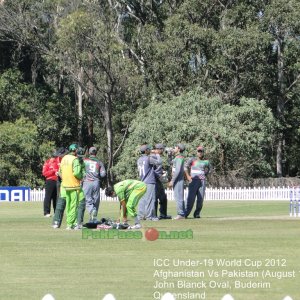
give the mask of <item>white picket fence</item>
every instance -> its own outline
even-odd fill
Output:
[[[296,189],[292,187],[260,187],[258,188],[207,188],[205,195],[205,200],[223,200],[273,200],[290,200],[290,194]],[[30,193],[30,201],[39,202],[44,200],[45,190],[43,189],[32,189]],[[106,197],[104,190],[100,190],[101,197],[101,201],[117,201],[117,198]],[[167,189],[166,192],[168,200],[174,200],[173,193],[173,189]],[[188,190],[189,189],[185,189],[185,199],[187,198]]]

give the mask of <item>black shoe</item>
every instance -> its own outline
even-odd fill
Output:
[[[172,219],[172,216],[166,215],[160,215],[159,217],[160,221],[162,219]]]
[[[194,218],[201,218],[200,215],[194,215]]]

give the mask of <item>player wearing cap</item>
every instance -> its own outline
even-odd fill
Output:
[[[97,217],[100,201],[100,180],[106,176],[106,171],[103,163],[96,157],[97,151],[96,147],[91,147],[89,150],[89,157],[84,159],[85,171],[85,176],[83,180],[83,188],[85,196],[86,203],[86,207],[90,215],[90,222],[97,222]]]
[[[177,144],[175,147],[174,151],[175,157],[172,162],[172,178],[168,186],[173,187],[174,195],[175,200],[177,205],[177,216],[173,219],[177,220],[184,219],[185,217],[184,193],[184,159],[183,153],[186,147],[182,144]]]
[[[66,193],[66,207],[67,225],[67,229],[74,229],[77,224],[77,219],[79,199],[79,195],[81,190],[81,182],[80,182],[84,175],[84,167],[76,156],[77,151],[78,147],[77,144],[72,144],[69,148],[70,153],[64,156],[62,160],[60,165],[59,174],[62,180],[61,184],[64,189]]]
[[[137,161],[137,165],[139,173],[140,180],[147,185],[147,191],[140,201],[138,211],[138,217],[141,219],[145,219],[154,221],[158,220],[155,213],[155,186],[156,182],[155,167],[158,165],[156,157],[150,156],[151,146],[145,144],[140,147],[140,151],[142,155]]]
[[[185,213],[185,217],[188,217],[193,207],[195,201],[196,195],[197,197],[196,208],[193,214],[194,218],[200,218],[200,213],[202,209],[205,194],[206,182],[206,177],[209,173],[211,167],[209,160],[204,159],[204,146],[197,146],[197,157],[194,157],[187,160],[185,166],[185,173],[187,178],[189,182],[187,202],[187,205]]]
[[[55,214],[54,214],[52,227],[55,229],[60,228],[62,221],[66,205],[66,191],[64,187],[60,185],[59,190],[61,191],[59,192],[60,196],[58,198],[56,206]],[[78,198],[79,198],[78,210],[77,217],[77,225],[73,228],[77,230],[82,228],[83,221],[84,217],[85,207],[85,197],[84,193],[82,189],[80,189]],[[83,159],[84,153],[84,149],[80,147],[79,147],[76,154],[79,159],[79,163],[83,164],[82,157]]]
[[[113,188],[108,187],[105,192],[107,196],[112,197],[117,196],[121,206],[120,211],[120,217],[118,221],[119,222],[127,223],[127,215],[131,216],[135,218],[135,225],[130,228],[137,229],[141,228],[140,222],[137,216],[136,208],[140,200],[146,192],[147,188],[146,184],[140,181],[134,180],[125,180],[115,184]]]
[[[154,150],[152,150],[151,156],[155,156],[155,157],[157,161],[157,166],[155,167],[156,183],[155,190],[156,194],[155,205],[155,213],[157,217],[158,201],[160,206],[159,210],[160,216],[159,214],[159,219],[171,219],[172,217],[167,215],[167,197],[164,186],[162,180],[163,174],[164,176],[163,164],[161,156],[163,154],[165,147],[163,144],[159,143],[157,145],[156,143]]]

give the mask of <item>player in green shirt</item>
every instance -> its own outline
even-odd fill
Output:
[[[106,196],[113,197],[117,196],[121,206],[120,211],[120,219],[117,221],[123,221],[123,223],[127,223],[127,215],[131,216],[135,218],[135,226],[130,227],[133,229],[137,229],[141,228],[140,222],[137,216],[136,208],[139,202],[139,201],[146,192],[147,188],[146,184],[140,181],[136,180],[125,180],[116,184],[112,187],[108,187],[106,190]]]
[[[66,206],[66,190],[60,183],[60,191],[56,206],[52,227],[55,228],[60,228]],[[84,221],[85,205],[86,205],[85,200],[85,196],[83,191],[80,187],[78,198],[79,204],[78,202],[77,222],[73,227],[73,229],[82,229],[83,219]],[[76,156],[78,157],[78,161],[82,165],[83,171],[83,175],[84,173],[83,161],[84,153],[84,149],[80,147],[77,150]]]
[[[67,230],[75,229],[77,225],[77,220],[79,201],[79,195],[82,189],[81,186],[81,180],[84,176],[85,173],[84,166],[81,159],[76,156],[79,148],[77,144],[73,144],[69,146],[69,154],[65,155],[62,160],[60,166],[58,173],[62,180],[61,185],[64,189],[66,194],[66,212]]]
[[[52,227],[56,229],[56,228],[60,228],[62,221],[66,205],[66,191],[61,185],[60,190],[60,196],[58,199],[54,216],[53,220],[53,224]],[[84,219],[85,205],[85,196],[83,190],[81,189],[79,193],[79,201],[77,217],[77,223],[74,227],[74,229],[82,229],[83,219]]]

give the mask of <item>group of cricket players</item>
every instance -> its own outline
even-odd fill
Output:
[[[173,189],[174,198],[176,202],[177,215],[172,219],[177,220],[188,218],[192,210],[196,199],[196,206],[193,214],[193,218],[200,218],[205,192],[206,178],[210,171],[210,161],[204,158],[205,152],[204,146],[197,146],[194,157],[185,158],[185,145],[179,144],[172,148],[167,149],[171,173],[169,177],[164,167],[162,158],[166,148],[163,144],[156,144],[153,149],[149,144],[142,144],[139,149],[141,155],[137,161],[137,168],[139,175],[139,180],[132,179],[124,180],[106,188],[105,193],[107,197],[117,197],[120,204],[120,213],[116,223],[128,224],[128,215],[134,219],[134,225],[127,227],[131,229],[140,229],[142,220],[155,221],[172,218],[167,212],[167,198],[165,190],[166,186]],[[47,181],[53,178],[47,178],[45,170],[51,170],[57,176],[59,185],[59,194],[55,207],[52,228],[60,228],[62,221],[65,210],[66,212],[67,230],[82,229],[85,210],[88,210],[90,223],[97,223],[100,200],[100,184],[106,175],[104,164],[97,157],[97,147],[88,148],[88,157],[77,144],[71,144],[67,151],[60,151],[56,156],[59,162],[58,172],[44,163],[43,174],[46,178],[46,193],[44,207],[44,216],[50,216],[49,199],[47,195]],[[188,195],[185,202],[184,198],[184,185],[186,180],[188,184]]]

